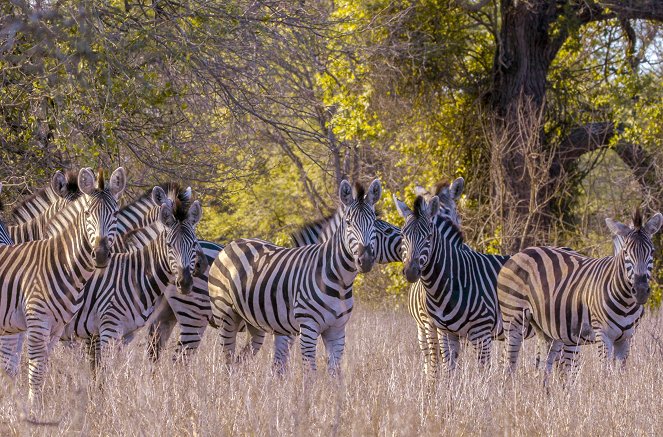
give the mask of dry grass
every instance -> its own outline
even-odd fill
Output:
[[[102,388],[88,388],[90,374],[81,350],[58,347],[52,360],[46,390],[47,404],[37,419],[54,425],[37,425],[25,419],[21,402],[27,398],[26,378],[23,373],[13,390],[12,383],[5,382],[0,409],[0,434],[73,435],[384,435],[447,434],[458,435],[495,434],[506,435],[635,435],[663,433],[662,397],[663,369],[663,343],[659,338],[661,316],[648,316],[637,334],[631,358],[625,371],[603,370],[594,347],[584,349],[583,363],[576,380],[563,383],[557,376],[548,394],[542,387],[541,375],[533,369],[533,340],[526,343],[520,370],[513,380],[505,377],[496,357],[490,370],[478,370],[469,352],[462,356],[459,371],[450,379],[444,378],[430,395],[426,395],[413,322],[403,310],[371,310],[359,307],[349,326],[343,378],[334,380],[321,370],[316,376],[304,377],[297,350],[293,350],[291,370],[283,377],[273,376],[270,370],[271,346],[269,341],[254,360],[243,365],[228,366],[223,363],[215,331],[211,328],[202,347],[189,365],[175,364],[167,360],[155,365],[150,364],[144,352],[144,339],[138,340],[112,357]]]

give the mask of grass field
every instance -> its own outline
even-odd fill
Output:
[[[176,364],[167,359],[153,366],[144,352],[144,337],[112,356],[102,387],[89,388],[90,373],[81,349],[58,347],[54,353],[45,392],[46,406],[36,419],[26,417],[27,382],[24,365],[17,384],[5,379],[0,408],[0,435],[354,435],[650,435],[663,433],[663,352],[662,317],[649,314],[639,329],[626,370],[603,370],[595,347],[584,348],[582,365],[577,378],[564,384],[557,374],[548,392],[542,388],[542,375],[533,369],[534,341],[526,341],[520,369],[513,379],[506,377],[499,363],[502,345],[498,342],[491,368],[480,370],[474,362],[471,350],[461,355],[461,367],[451,378],[444,377],[429,395],[422,377],[419,349],[416,344],[414,323],[405,310],[369,309],[358,305],[348,328],[347,345],[342,378],[332,379],[322,369],[315,376],[303,375],[298,348],[294,348],[288,373],[283,377],[274,376],[270,371],[271,340],[251,362],[227,366],[221,356],[216,333],[211,327],[201,349],[188,365]],[[319,356],[320,368],[324,368],[323,356]]]

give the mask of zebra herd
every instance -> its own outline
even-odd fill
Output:
[[[274,335],[274,370],[285,372],[290,349],[298,336],[304,367],[315,371],[318,337],[323,338],[329,372],[338,373],[344,351],[346,326],[354,306],[353,284],[358,274],[370,271],[375,263],[403,262],[403,276],[410,282],[409,309],[415,321],[426,375],[435,379],[440,361],[451,371],[456,367],[461,343],[469,342],[477,352],[479,364],[489,363],[494,339],[504,341],[508,368],[514,371],[523,339],[536,335],[546,360],[546,376],[558,359],[563,366],[574,365],[580,344],[599,343],[607,359],[626,360],[630,342],[650,293],[649,282],[653,265],[652,237],[663,224],[663,216],[658,213],[645,222],[637,211],[631,227],[609,219],[605,220],[614,237],[614,256],[598,259],[588,258],[568,248],[532,247],[510,257],[481,254],[465,244],[456,204],[464,189],[464,179],[437,184],[431,193],[418,186],[412,209],[394,196],[394,204],[406,223],[402,229],[376,218],[375,205],[383,195],[380,180],[374,180],[367,189],[344,180],[339,187],[340,207],[333,215],[306,225],[292,235],[293,247],[286,248],[258,239],[240,239],[223,246],[196,238],[196,227],[202,216],[202,208],[189,189],[172,183],[157,186],[121,208],[118,203],[127,185],[124,168],[117,168],[106,182],[103,172],[84,168],[76,174],[56,172],[49,185],[23,201],[11,212],[12,224],[0,223],[0,357],[8,374],[17,374],[24,339],[27,349],[30,400],[41,397],[47,359],[57,340],[85,340],[91,364],[97,371],[110,344],[130,341],[138,329],[149,326],[149,354],[157,360],[175,325],[180,325],[176,356],[185,356],[197,348],[208,324],[219,330],[222,348],[228,358],[258,353],[268,333]],[[245,329],[250,339],[240,352],[236,351],[236,335]]]

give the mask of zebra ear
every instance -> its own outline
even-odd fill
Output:
[[[649,219],[643,228],[646,233],[651,236],[657,233],[663,224],[663,217],[661,213],[657,213]]]
[[[155,186],[152,191],[152,199],[155,204],[160,206],[161,205],[167,202],[168,198],[166,193],[165,192],[162,187],[158,186]]]
[[[610,218],[605,218],[606,224],[610,230],[614,235],[622,237],[626,237],[632,230],[629,226],[625,225]]]
[[[347,180],[343,179],[339,187],[339,198],[343,205],[350,206],[354,200],[351,184]]]
[[[176,220],[173,214],[173,210],[172,203],[169,201],[162,204],[160,208],[160,212],[159,216],[161,223],[167,227],[171,227],[175,225]]]
[[[379,179],[375,179],[370,185],[368,189],[368,193],[367,193],[365,198],[368,203],[372,205],[378,202],[381,196],[382,192],[381,184]]]
[[[202,216],[202,208],[199,201],[195,200],[191,205],[187,213],[187,221],[193,226],[197,225],[200,220]]]
[[[429,213],[430,217],[434,217],[437,213],[439,209],[440,205],[440,202],[438,197],[437,196],[433,196],[429,202],[428,205]]]
[[[412,214],[412,212],[406,204],[397,198],[395,194],[393,194],[393,200],[399,215],[405,219]]]
[[[451,196],[453,200],[458,200],[460,197],[463,191],[464,187],[464,179],[461,177],[459,177],[451,184],[450,191]]]
[[[95,189],[95,177],[93,172],[91,168],[82,168],[79,172],[78,179],[78,183],[80,191],[87,195],[89,195],[93,193]]]
[[[51,187],[54,192],[61,197],[65,197],[67,190],[67,181],[65,175],[61,171],[57,171],[54,175],[51,180]]]
[[[192,195],[192,191],[190,186],[186,188],[186,189],[182,195],[182,200],[187,201],[188,201],[191,199]]]
[[[126,187],[126,173],[123,167],[118,167],[112,174],[110,178],[110,191],[116,200],[120,198]]]
[[[414,192],[416,196],[420,196],[425,198],[430,197],[430,193],[423,187],[419,185],[416,185],[414,189]]]

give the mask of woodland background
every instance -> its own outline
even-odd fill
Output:
[[[224,243],[239,237],[258,237],[285,244],[296,226],[334,211],[338,183],[343,176],[366,182],[379,176],[385,188],[380,214],[387,220],[402,225],[390,201],[392,192],[411,201],[413,186],[463,176],[467,185],[460,206],[466,240],[473,248],[493,253],[512,253],[531,244],[567,245],[591,255],[610,255],[611,241],[603,220],[607,215],[628,222],[634,207],[641,204],[647,213],[662,209],[663,117],[663,2],[652,0],[606,1],[427,0],[413,1],[367,0],[332,1],[162,0],[2,0],[0,6],[0,178],[7,207],[47,181],[56,169],[123,165],[128,171],[133,195],[157,183],[173,179],[192,186],[205,207],[200,237]],[[398,265],[382,267],[358,288],[360,297],[383,299],[406,291]]]

